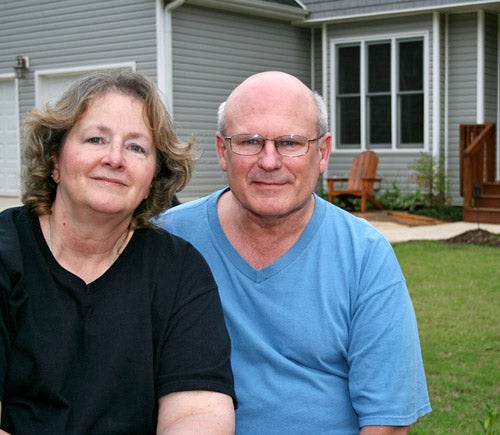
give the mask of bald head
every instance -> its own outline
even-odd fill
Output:
[[[263,96],[270,102],[274,102],[278,104],[283,100],[300,102],[303,104],[313,104],[313,98],[312,91],[296,77],[282,72],[272,71],[255,74],[244,81],[232,92],[227,101],[227,106],[240,105],[244,102],[248,102],[253,100],[257,103]]]
[[[322,98],[307,87],[302,81],[287,73],[276,71],[268,71],[252,75],[235,88],[226,101],[219,109],[218,130],[224,135],[233,122],[238,123],[240,119],[244,119],[249,116],[259,114],[264,119],[270,120],[277,116],[285,116],[291,119],[305,116],[314,123],[314,128],[318,129],[319,134],[326,133],[327,129],[326,109]]]

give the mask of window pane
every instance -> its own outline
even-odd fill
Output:
[[[368,98],[369,122],[369,143],[371,148],[378,147],[382,144],[384,148],[391,145],[391,100],[390,96],[377,96]]]
[[[359,87],[360,67],[360,46],[349,46],[347,47],[338,47],[338,93],[340,94],[359,93],[360,85]]]
[[[423,41],[407,41],[399,43],[399,91],[423,90]]]
[[[401,117],[401,134],[400,132],[401,140],[401,145],[407,144],[416,145],[423,145],[423,94],[415,94],[413,95],[400,95]]]
[[[339,128],[338,136],[339,140],[339,147],[352,148],[347,145],[355,145],[356,148],[360,146],[360,101],[358,97],[338,98]]]
[[[391,70],[391,49],[389,43],[384,43],[382,44],[370,44],[368,47],[368,92],[372,93],[377,92],[390,92]]]

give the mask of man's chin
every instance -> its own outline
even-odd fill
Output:
[[[273,219],[282,217],[287,216],[290,212],[290,208],[288,205],[281,203],[275,198],[266,199],[259,202],[252,207],[251,210],[255,215],[265,219]]]

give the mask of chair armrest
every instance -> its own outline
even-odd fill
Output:
[[[380,182],[383,180],[380,178],[362,178],[362,181],[373,182]]]
[[[340,178],[334,177],[331,177],[327,178],[327,185],[330,192],[332,192],[335,190],[334,185],[335,182],[342,182],[346,183],[350,180],[347,178]]]
[[[331,177],[327,178],[327,182],[333,182],[331,183],[340,182],[348,182],[349,180],[349,178],[348,178]]]

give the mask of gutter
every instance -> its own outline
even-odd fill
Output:
[[[172,12],[184,4],[185,0],[173,0],[166,4],[161,0],[156,0],[157,30],[157,82],[159,88],[166,100],[165,103],[171,116],[173,117],[173,66],[172,43]]]
[[[170,12],[179,7],[182,6],[185,0],[173,0],[166,4],[165,9],[166,12]]]
[[[442,4],[433,6],[427,6],[415,8],[408,8],[386,11],[378,11],[374,13],[365,13],[337,16],[333,16],[321,18],[309,19],[305,20],[303,24],[311,24],[334,23],[361,20],[379,19],[404,16],[419,15],[425,13],[439,12],[443,13],[464,12],[476,12],[479,8],[491,5],[498,5],[498,0],[477,0],[463,3]]]

